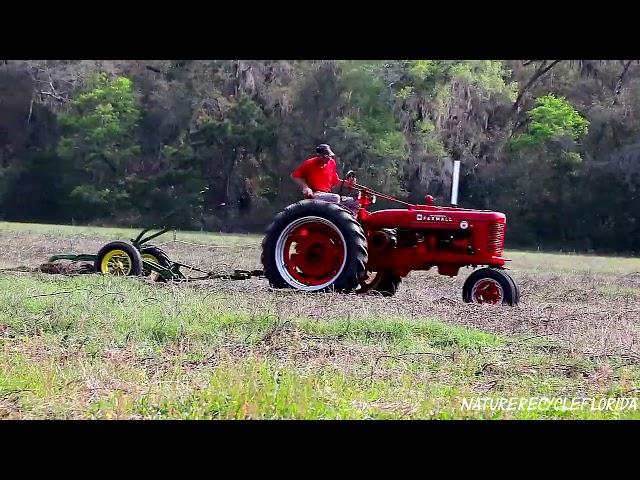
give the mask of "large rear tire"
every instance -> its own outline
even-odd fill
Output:
[[[361,226],[349,211],[336,204],[315,200],[303,200],[288,207],[277,215],[265,234],[262,244],[262,262],[265,276],[273,288],[292,288],[309,292],[324,291],[335,291],[347,293],[355,290],[364,276],[367,259],[367,241]]]

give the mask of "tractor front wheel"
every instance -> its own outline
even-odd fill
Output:
[[[515,280],[506,272],[504,272],[504,273],[512,284],[513,284],[514,298],[514,305],[518,305],[520,298],[520,290],[519,286]]]
[[[115,241],[107,244],[100,249],[96,258],[94,265],[96,271],[105,274],[120,276],[137,276],[142,274],[142,258],[140,252],[132,245],[126,242],[119,241]]]
[[[515,306],[518,302],[518,292],[515,283],[505,271],[492,268],[483,268],[474,272],[468,277],[463,286],[463,300],[468,303],[503,305]]]

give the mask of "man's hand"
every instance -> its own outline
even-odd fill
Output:
[[[307,186],[302,189],[302,192],[306,199],[307,198],[311,198],[313,197],[313,193],[312,189]]]
[[[343,180],[341,180],[341,188],[347,187],[348,189],[352,190],[356,181],[356,179],[352,176],[348,177]]]
[[[346,184],[349,189],[353,189],[353,187],[356,182],[355,174],[353,170],[349,170],[347,173],[343,184]]]

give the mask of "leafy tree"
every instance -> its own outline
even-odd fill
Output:
[[[70,102],[69,111],[60,115],[60,122],[65,130],[60,140],[57,152],[64,158],[78,158],[82,167],[92,172],[101,171],[106,167],[112,174],[121,174],[126,166],[126,161],[139,152],[135,137],[135,130],[140,114],[136,101],[131,80],[125,77],[109,78],[104,72],[93,75],[81,93]]]
[[[358,170],[361,180],[375,183],[387,189],[398,190],[401,184],[401,166],[409,154],[408,144],[399,123],[389,105],[389,92],[385,91],[385,86],[381,72],[384,67],[384,62],[366,61],[342,62],[342,81],[344,113],[337,121],[336,132],[339,140],[346,146],[340,149],[347,152],[342,160],[353,169]],[[349,149],[346,145],[352,145],[356,147]]]
[[[196,157],[200,163],[202,171],[208,180],[208,192],[206,198],[206,207],[211,211],[218,211],[223,218],[228,218],[228,214],[234,207],[243,206],[241,201],[251,201],[247,195],[251,177],[255,174],[255,169],[259,164],[259,152],[276,141],[274,132],[261,109],[249,98],[244,96],[236,101],[229,101],[218,115],[212,116],[206,114],[201,118],[199,127],[192,136]]]
[[[78,95],[71,100],[68,110],[60,115],[60,120],[63,130],[57,149],[58,155],[63,159],[72,161],[80,178],[80,184],[71,192],[71,196],[89,217],[109,215],[128,207],[127,176],[133,169],[129,168],[139,152],[136,136],[136,129],[140,114],[136,101],[132,81],[125,77],[110,78],[107,74],[100,72],[91,77]]]
[[[549,139],[564,137],[576,140],[587,134],[589,122],[564,98],[558,98],[553,95],[547,95],[537,99],[535,107],[529,113],[529,121],[527,132],[517,136],[511,143],[513,149],[531,148],[542,144]]]
[[[462,160],[461,199],[464,206],[504,211],[509,217],[509,245],[628,251],[640,251],[640,166],[640,61],[630,60],[387,60],[361,61],[215,60],[207,61],[75,60],[9,61],[0,64],[0,218],[55,222],[94,222],[139,226],[165,222],[186,228],[260,231],[280,209],[301,197],[289,174],[320,143],[330,143],[338,155],[340,174],[355,168],[361,182],[417,203],[428,192],[439,202],[448,202],[452,160]]]

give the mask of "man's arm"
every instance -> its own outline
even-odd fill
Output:
[[[344,181],[346,185],[351,186],[354,182],[355,184],[355,178],[353,177],[348,178],[350,179],[344,179],[344,180],[339,177],[337,173],[337,169],[335,170],[334,171],[333,178],[332,182],[333,186],[341,186]]]
[[[301,188],[304,196],[309,198],[313,196],[313,192],[311,188],[309,188],[305,181],[301,178],[292,176],[293,179]]]
[[[337,173],[337,166],[334,166],[333,172],[332,185],[334,186],[338,186],[342,184],[343,180],[339,178],[338,174]]]
[[[292,179],[301,187],[302,192],[305,197],[309,198],[313,196],[313,191],[309,187],[304,179],[304,175],[306,167],[306,161],[296,169],[291,175]]]

